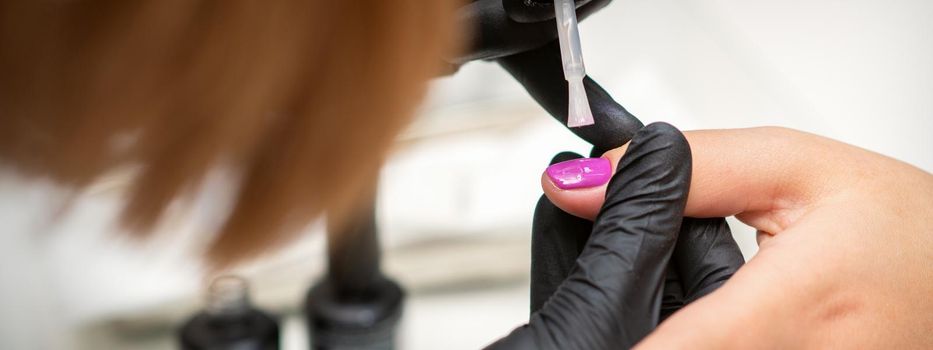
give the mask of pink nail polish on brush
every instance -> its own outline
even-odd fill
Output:
[[[559,188],[564,190],[571,189],[594,187],[602,185],[608,182],[612,175],[610,162],[604,158],[582,158],[562,162],[551,165],[545,171],[550,180]]]

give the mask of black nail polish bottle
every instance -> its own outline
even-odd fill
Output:
[[[234,276],[222,276],[212,281],[208,289],[207,304],[204,310],[196,314],[184,324],[178,333],[180,348],[184,350],[225,349],[248,350],[272,350],[279,349],[279,326],[273,318],[252,306],[249,299],[247,280]]]

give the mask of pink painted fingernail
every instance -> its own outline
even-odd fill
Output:
[[[546,174],[555,185],[561,189],[572,189],[593,187],[602,185],[608,182],[612,175],[611,166],[609,160],[602,158],[580,158],[553,164],[546,169]]]

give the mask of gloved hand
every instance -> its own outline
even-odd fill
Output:
[[[660,314],[661,321],[684,306],[716,289],[730,277],[745,262],[724,218],[710,218],[706,219],[684,218],[671,261],[667,268]],[[538,311],[568,276],[590,235],[593,225],[592,221],[574,216],[558,208],[546,197],[542,196],[536,207],[532,231],[531,274],[531,313]],[[559,154],[552,159],[552,164],[582,157],[569,151]]]
[[[474,0],[459,9],[458,18],[467,30],[467,48],[461,56],[450,59],[454,63],[460,64],[474,60],[488,60],[503,57],[541,47],[555,40],[557,35],[553,0]],[[607,5],[612,0],[575,0],[578,19],[582,20]]]
[[[521,83],[536,101],[557,120],[566,126],[568,107],[568,86],[564,79],[554,16],[553,0],[478,0],[465,5],[460,12],[460,20],[469,28],[468,47],[463,56],[452,59],[455,65],[478,59],[494,59]],[[643,127],[642,123],[615,101],[594,81],[587,76],[584,84],[596,124],[570,129],[577,135],[594,145],[593,154],[598,154],[619,146],[631,139],[635,132]],[[578,18],[582,20],[607,5],[612,0],[576,0]]]
[[[570,347],[591,348],[598,344],[614,348],[633,344],[664,318],[688,303],[712,291],[732,275],[744,261],[724,219],[684,219],[682,238],[673,248],[675,254],[669,266],[663,252],[654,257],[665,257],[646,271],[629,270],[629,276],[620,275],[619,280],[646,273],[655,278],[616,282],[637,290],[660,283],[659,278],[664,278],[662,295],[656,300],[646,300],[659,295],[639,295],[639,301],[613,296],[600,301],[605,305],[643,305],[638,311],[608,315],[582,313],[573,306],[568,310],[554,305],[549,312],[538,312],[566,279],[569,285],[585,285],[577,288],[586,289],[586,280],[568,278],[575,267],[578,275],[585,267],[613,269],[622,267],[602,266],[591,264],[580,267],[577,260],[589,240],[594,223],[563,212],[543,197],[536,208],[532,248],[532,311],[534,315],[529,324],[492,346],[508,348]],[[460,19],[473,26],[470,49],[464,56],[454,60],[457,64],[476,59],[494,59],[519,81],[537,102],[557,120],[566,126],[568,93],[563,74],[552,1],[518,0],[479,0],[465,6]],[[588,76],[584,83],[595,121],[594,125],[570,129],[576,134],[593,145],[592,155],[597,155],[628,142],[644,125]],[[609,1],[576,1],[580,20],[606,5]],[[563,154],[555,158],[555,162],[579,156]],[[565,287],[563,294],[574,293],[574,287]],[[628,333],[616,332],[619,328],[638,331]],[[546,338],[554,332],[565,336]],[[664,169],[663,162],[656,161],[655,166]],[[575,299],[563,295],[556,300]],[[651,134],[651,130],[665,127],[656,126],[644,132]],[[689,169],[689,150],[685,155]],[[674,160],[671,164],[681,164],[682,160]],[[591,322],[573,322],[582,318]],[[601,288],[598,283],[589,288]]]
[[[671,316],[637,346],[646,349],[712,349],[793,348],[933,349],[933,247],[933,180],[933,174],[900,161],[823,137],[782,128],[685,131],[695,161],[685,214],[706,217],[732,215],[757,230],[759,252],[720,288]],[[546,195],[559,208],[584,218],[596,218],[605,200],[606,184],[561,190],[548,176],[541,181]],[[625,156],[625,146],[602,155],[611,162]]]
[[[594,223],[572,216],[555,207],[545,197],[538,203],[533,231],[532,314],[529,323],[489,347],[508,349],[594,349],[630,347],[650,332],[659,322],[663,299],[666,311],[670,312],[716,288],[742,264],[741,256],[722,219],[695,220],[682,218],[691,176],[691,156],[689,147],[681,133],[669,125],[657,122],[639,131],[621,160],[606,192],[606,200]],[[568,160],[578,156],[562,152],[554,161]],[[670,269],[677,276],[667,274]],[[668,267],[673,253],[673,264]]]

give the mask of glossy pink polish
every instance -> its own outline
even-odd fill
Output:
[[[611,166],[609,160],[602,158],[580,158],[553,164],[546,169],[546,173],[549,178],[558,188],[566,190],[571,189],[594,187],[602,185],[608,182],[612,175]]]

